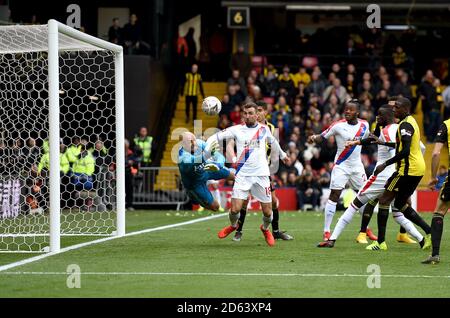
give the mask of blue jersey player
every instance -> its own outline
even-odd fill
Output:
[[[178,165],[181,176],[182,183],[186,189],[188,195],[194,204],[199,204],[205,208],[215,211],[219,209],[220,205],[213,197],[205,183],[209,180],[217,180],[229,178],[234,179],[234,173],[224,167],[225,159],[223,155],[218,150],[218,144],[208,145],[204,140],[196,139],[193,134],[189,132],[182,133],[182,145],[179,150],[178,157]]]

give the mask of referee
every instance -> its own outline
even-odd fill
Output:
[[[198,72],[198,64],[193,64],[190,72],[186,73],[185,78],[185,84],[184,88],[186,109],[186,123],[190,122],[189,121],[190,113],[190,104],[193,108],[193,120],[196,120],[197,116],[197,109],[198,97],[197,97],[199,90],[203,98],[205,98],[201,76]]]
[[[395,101],[394,108],[395,117],[400,120],[396,138],[396,155],[392,158],[381,164],[374,170],[374,175],[378,175],[389,165],[396,163],[396,170],[386,183],[384,192],[379,199],[378,226],[378,240],[369,245],[366,249],[371,250],[387,250],[387,246],[385,240],[386,226],[389,213],[389,207],[395,198],[394,207],[401,211],[405,216],[415,224],[421,227],[426,234],[423,240],[419,242],[422,249],[428,249],[431,245],[431,228],[417,213],[407,202],[409,197],[413,194],[425,173],[425,162],[420,145],[420,131],[417,123],[414,118],[410,115],[411,103],[408,98],[400,97]]]

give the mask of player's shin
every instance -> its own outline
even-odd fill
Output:
[[[279,212],[278,208],[274,209],[273,210],[273,215],[272,226],[273,232],[275,232],[279,231]]]
[[[356,202],[352,202],[341,217],[339,219],[330,238],[330,240],[337,240],[337,239],[345,228],[351,221],[354,215],[358,210],[359,209],[354,203]]]
[[[360,232],[366,233],[368,225],[372,217],[374,209],[377,203],[378,202],[374,201],[371,200],[366,204],[362,210],[362,215]]]
[[[231,226],[236,227],[238,226],[237,222],[238,222],[240,214],[239,212],[235,213],[231,212],[229,214],[229,218]]]
[[[393,211],[393,215],[394,221],[398,223],[399,225],[405,229],[407,233],[408,233],[413,237],[419,242],[421,242],[424,238],[420,233],[415,227],[413,223],[406,218],[401,212],[397,212]]]
[[[379,208],[377,220],[378,226],[378,243],[382,244],[385,240],[386,227],[389,214],[389,206],[380,205]]]
[[[330,232],[330,229],[333,218],[336,211],[336,208],[337,202],[334,202],[330,200],[328,200],[326,205],[325,208],[325,217],[324,228],[324,232]]]
[[[440,251],[440,244],[442,236],[443,228],[444,217],[443,215],[438,213],[434,213],[433,216],[431,224],[431,229],[432,251],[432,256],[434,256],[439,255]]]
[[[417,213],[412,207],[408,205],[405,205],[399,210],[402,211],[406,218],[408,219],[421,228],[426,234],[430,234],[431,232],[431,228]],[[395,206],[399,208],[397,205]]]
[[[214,198],[218,203],[219,204],[219,208],[221,207],[221,203],[220,203],[221,201],[220,192],[218,188],[216,188],[212,193],[212,194]]]
[[[246,216],[247,210],[247,204],[244,204],[240,211],[240,214],[238,222],[238,227],[237,231],[242,231]]]
[[[263,229],[266,230],[267,230],[272,222],[273,216],[273,214],[270,214],[270,216],[266,216],[264,213],[262,220],[263,220]]]

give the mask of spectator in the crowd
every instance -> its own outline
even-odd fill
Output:
[[[347,40],[347,44],[345,53],[346,57],[346,61],[349,63],[353,63],[357,60],[355,60],[355,55],[358,55],[357,49],[353,40],[351,38]]]
[[[281,90],[285,92],[285,97],[289,99],[290,100],[294,97],[295,93],[295,86],[293,78],[293,75],[289,72],[289,68],[288,67],[284,67],[283,69],[283,73],[278,77],[278,90],[279,94],[282,94]]]
[[[254,82],[254,84],[260,87],[262,86],[264,81],[264,77],[263,75],[258,73],[255,69],[252,69],[250,72],[249,78],[252,78]]]
[[[302,176],[298,179],[297,186],[298,210],[304,210],[304,204],[311,204],[313,210],[317,210],[319,206],[319,200],[321,191],[318,182],[314,180],[313,176],[311,172],[307,170],[305,170]]]
[[[112,23],[108,31],[108,38],[109,42],[116,43],[114,44],[122,45],[122,29],[119,24],[119,18],[115,17],[117,18],[113,18]]]
[[[431,113],[432,109],[436,107],[436,91],[433,85],[434,77],[432,70],[428,70],[425,75],[423,80],[421,84],[419,85],[417,95],[419,96],[422,103],[423,119],[424,128],[426,137],[428,142],[434,142],[434,136],[432,136],[430,131],[431,121]]]
[[[441,109],[443,104],[443,99],[441,93],[442,91],[440,85],[440,81],[437,77],[433,81],[433,88],[434,90],[430,96],[429,104],[431,109],[429,115],[429,127],[424,127],[427,135],[427,140],[429,143],[433,143],[438,131],[442,121]]]
[[[74,136],[72,139],[72,144],[66,151],[66,155],[68,160],[71,165],[73,165],[77,159],[78,156],[80,152],[81,146],[81,142],[79,137],[78,136]]]
[[[287,182],[286,186],[289,187],[296,187],[297,182],[297,178],[298,178],[296,174],[293,172],[289,172],[288,175]]]
[[[142,30],[140,25],[138,21],[138,18],[136,14],[131,14],[129,22],[124,27],[122,31],[124,44],[126,53],[131,54],[143,54],[148,53],[150,48],[149,44],[143,41],[142,34]]]
[[[188,49],[187,61],[188,65],[191,65],[197,62],[197,46],[194,38],[195,30],[194,28],[190,27],[188,30],[187,35],[186,33],[185,38]]]
[[[95,169],[95,160],[91,153],[87,149],[86,145],[82,144],[80,149],[80,153],[72,168],[73,175],[72,176],[72,181],[75,186],[77,190],[89,190],[93,189],[93,180]]]
[[[143,156],[140,162],[142,167],[147,167],[151,165],[152,161],[152,153],[155,148],[155,144],[153,142],[153,137],[148,135],[148,129],[145,127],[141,127],[138,133],[133,140],[135,151],[139,152]]]
[[[221,130],[223,130],[231,126],[231,121],[230,121],[228,116],[224,114],[221,114],[219,118],[218,124],[217,128]]]
[[[190,72],[186,73],[185,78],[185,84],[184,89],[186,109],[185,110],[186,115],[185,122],[188,123],[190,119],[190,109],[192,104],[193,114],[193,120],[197,120],[197,114],[198,94],[200,93],[203,99],[205,98],[205,95],[203,87],[203,83],[202,78],[198,71],[198,64],[193,64]]]
[[[320,134],[323,130],[321,119],[321,112],[317,109],[313,109],[312,114],[310,120],[310,126],[314,133],[315,134]]]
[[[392,57],[393,63],[395,67],[404,67],[407,61],[407,56],[402,47],[398,45],[392,55]]]
[[[323,100],[326,101],[329,99],[331,95],[335,95],[338,99],[340,104],[342,104],[347,100],[349,99],[348,96],[346,89],[341,84],[341,80],[337,78],[337,79],[334,80],[332,85],[328,86],[325,90],[323,94]]]
[[[332,72],[337,78],[338,78],[342,81],[341,82],[345,80],[345,75],[341,68],[341,67],[338,63],[334,63],[331,68],[331,72],[329,75],[329,77]],[[330,85],[333,83],[334,79],[333,77],[330,81]]]
[[[399,79],[395,84],[393,90],[393,94],[396,96],[400,96],[405,97],[411,100],[412,98],[412,92],[410,84],[409,86],[408,77],[409,79],[408,73],[404,72],[402,72]]]
[[[278,77],[275,69],[271,69],[267,71],[267,75],[265,76],[262,88],[263,88],[264,95],[273,97],[277,94],[279,87],[278,81]]]
[[[237,87],[237,85],[233,85],[228,87],[228,94],[230,99],[229,103],[232,105],[233,109],[234,109],[236,105],[239,106],[241,105],[245,98],[240,90],[238,92]]]
[[[137,173],[139,168],[140,158],[136,153],[131,150],[129,141],[125,139],[125,157],[126,155],[125,162],[125,192],[126,194],[125,199],[126,205],[126,209],[130,210],[134,210],[133,205],[133,178]]]
[[[348,73],[347,75],[346,84],[345,89],[346,87],[347,92],[351,98],[354,98],[356,93],[356,85],[355,78],[353,73]]]
[[[301,66],[299,69],[299,70],[294,76],[294,83],[295,87],[298,87],[299,84],[302,83],[306,86],[311,82],[311,77],[307,72],[305,67]]]
[[[323,93],[326,87],[325,83],[320,77],[320,72],[318,71],[313,71],[312,75],[311,76],[311,80],[307,87],[308,92],[311,93],[315,94],[318,96],[322,96]]]
[[[241,124],[241,110],[240,106],[236,104],[234,107],[234,109],[230,114],[230,120],[234,123],[232,124],[237,125]]]
[[[33,138],[29,138],[26,142],[26,146],[22,148],[22,155],[25,162],[26,170],[31,170],[36,171],[37,167],[37,164],[41,157],[41,152],[40,148],[36,145],[36,140]]]
[[[339,112],[340,104],[339,106],[339,101],[336,95],[331,95],[330,97],[324,105],[323,110],[324,114],[329,113],[331,113],[333,109],[335,112]]]
[[[233,110],[234,106],[232,103],[228,94],[225,94],[222,99],[221,104],[222,104],[222,108],[219,114],[220,116],[222,115],[226,115],[228,118],[230,113]]]
[[[232,55],[231,62],[231,70],[239,70],[240,74],[243,78],[247,78],[249,75],[252,65],[251,59],[249,54],[245,52],[244,45],[240,44],[238,47],[238,51]]]
[[[240,76],[240,72],[238,69],[234,69],[233,71],[232,69],[232,76],[228,79],[227,84],[229,86],[239,84],[244,95],[248,95],[247,94],[246,84],[244,78]]]
[[[293,167],[297,170],[293,173],[298,176],[302,175],[304,168],[302,163],[298,160],[298,156],[296,152],[292,151],[294,152],[291,152],[289,156],[290,156],[291,162],[293,162]],[[295,146],[295,143],[294,144]]]
[[[373,99],[375,96],[375,91],[373,87],[372,88],[372,83],[368,80],[364,80],[362,84],[359,89],[359,92],[360,100],[362,95],[368,95],[366,96],[370,99]]]
[[[291,112],[290,106],[287,103],[287,101],[285,97],[284,96],[280,96],[278,100],[277,104],[275,104],[274,108],[276,111],[280,111],[281,110],[285,112]]]
[[[347,65],[347,75],[350,74],[352,74],[354,77],[356,81],[357,76],[356,69],[354,64],[351,63]]]
[[[96,163],[95,174],[97,175],[102,167],[109,166],[112,162],[112,158],[109,153],[108,149],[105,146],[102,140],[98,139],[94,144],[94,148],[90,149],[90,151],[94,158]]]

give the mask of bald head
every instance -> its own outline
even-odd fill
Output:
[[[194,134],[190,132],[183,132],[181,136],[181,143],[184,150],[190,152],[190,153],[194,153],[198,146],[196,140],[196,138]]]

